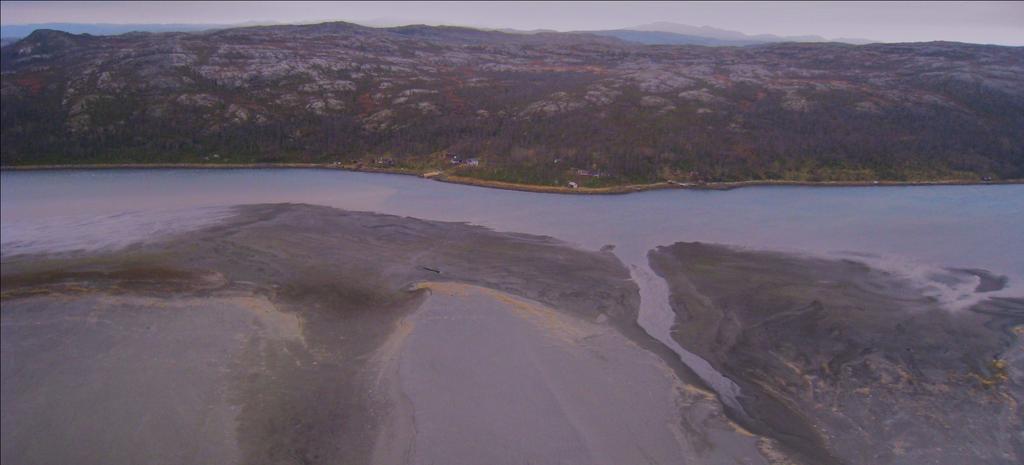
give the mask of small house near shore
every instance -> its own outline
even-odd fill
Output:
[[[448,158],[450,165],[475,166],[480,166],[480,160],[476,158],[461,158],[457,155],[447,153]]]
[[[575,169],[575,174],[579,176],[594,177],[605,177],[608,175],[602,171],[583,169]]]

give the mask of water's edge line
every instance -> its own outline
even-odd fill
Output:
[[[596,188],[555,186],[526,184],[473,178],[441,173],[427,177],[428,172],[395,168],[358,167],[346,165],[307,163],[258,163],[244,164],[180,163],[126,163],[122,164],[65,164],[43,165],[10,165],[0,166],[0,171],[114,170],[152,169],[316,169],[411,176],[447,183],[497,189],[556,194],[589,195],[617,195],[654,190],[671,189],[710,190],[729,190],[747,187],[784,186],[805,187],[878,187],[933,186],[998,185],[1015,185],[1024,184],[1024,178],[995,180],[988,181],[955,179],[924,181],[819,181],[763,180],[695,183],[668,181],[645,184],[622,185]]]

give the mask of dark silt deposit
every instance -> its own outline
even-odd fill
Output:
[[[2,262],[2,462],[19,464],[238,463],[242,464],[343,463],[403,464],[640,463],[758,464],[1019,463],[1022,456],[1021,392],[1024,358],[1020,342],[1024,302],[998,295],[964,310],[949,310],[897,278],[858,263],[683,243],[651,251],[650,266],[667,281],[676,318],[670,337],[737,385],[743,413],[730,408],[667,346],[640,327],[642,288],[610,247],[590,251],[546,236],[497,232],[484,227],[299,204],[231,206],[222,219],[115,249],[4,255]],[[986,290],[1005,286],[1004,278],[976,269],[955,271]]]
[[[1024,458],[1024,414],[1019,403],[1024,399],[1024,350],[1019,336],[1024,332],[1024,299],[992,298],[964,309],[948,309],[896,277],[854,261],[822,259],[696,243],[679,243],[650,252],[651,267],[669,282],[672,307],[678,317],[672,335],[684,348],[701,356],[742,388],[740,400],[747,412],[764,427],[802,442],[820,444],[832,462],[855,464],[1019,464]],[[979,292],[1006,285],[983,270],[963,270],[980,278]]]

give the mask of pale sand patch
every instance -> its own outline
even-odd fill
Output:
[[[372,463],[380,465],[396,465],[410,462],[415,441],[415,419],[411,402],[402,390],[399,369],[399,358],[407,338],[412,332],[415,326],[407,318],[399,320],[394,331],[381,347],[376,352],[372,358],[370,366],[379,367],[373,386],[374,392],[378,395],[384,395],[390,402],[390,411],[386,414],[379,430],[372,454]]]
[[[703,463],[708,464],[767,463],[758,450],[758,438],[724,418],[713,393],[681,382],[669,366],[607,325],[577,318],[528,299],[477,286],[448,282],[421,282],[414,287],[432,292],[416,312],[405,319],[373,357],[378,367],[377,383],[392,399],[391,411],[375,447],[374,463],[490,463]]]
[[[241,459],[235,425],[239,407],[230,399],[231,370],[249,340],[259,339],[302,340],[298,318],[279,311],[265,297],[247,296],[170,298],[85,293],[36,297],[5,301],[2,329],[4,358],[3,403],[4,462],[21,463],[238,463]]]
[[[609,331],[609,327],[604,325],[590,324],[580,319],[571,317],[541,304],[493,289],[466,284],[449,282],[423,282],[416,285],[417,289],[429,289],[433,292],[438,292],[448,296],[465,297],[473,294],[484,295],[504,304],[531,323],[546,331],[548,335],[558,337],[568,343],[578,343],[589,337]]]

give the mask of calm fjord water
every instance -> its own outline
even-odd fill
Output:
[[[679,241],[706,241],[763,249],[855,257],[914,278],[925,278],[942,267],[980,268],[1010,276],[1010,290],[1019,296],[1024,270],[1024,185],[868,187],[755,187],[724,191],[666,190],[620,195],[581,196],[517,192],[443,183],[405,176],[307,169],[209,170],[78,170],[1,173],[2,255],[42,251],[114,247],[167,232],[201,226],[230,213],[225,207],[238,204],[290,202],[316,204],[435,220],[467,222],[500,230],[549,235],[592,250],[611,243],[624,263],[646,269],[645,255],[650,248]]]

